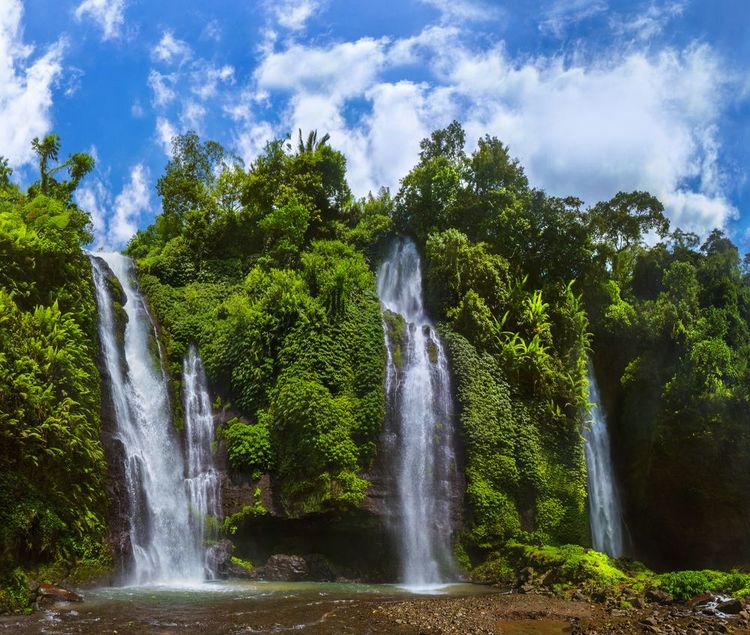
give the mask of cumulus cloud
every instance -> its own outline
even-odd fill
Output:
[[[87,179],[86,183],[78,188],[75,193],[75,199],[78,206],[82,209],[90,214],[93,231],[93,240],[91,246],[92,250],[99,250],[108,247],[107,233],[108,203],[111,198],[104,184],[98,179]]]
[[[663,199],[673,219],[687,228],[704,232],[714,226],[722,226],[736,213],[722,193],[718,164],[716,121],[721,117],[729,79],[722,72],[720,61],[706,45],[679,52],[667,49],[656,55],[637,53],[614,56],[588,64],[570,65],[556,58],[515,65],[499,49],[480,56],[466,55],[456,66],[453,78],[457,92],[473,104],[464,115],[473,138],[486,131],[501,137],[524,164],[531,179],[556,195],[574,193],[591,202],[611,197],[617,190],[647,189]],[[697,192],[686,184],[698,178],[700,185]]]
[[[322,0],[282,0],[272,3],[272,12],[278,24],[283,27],[292,31],[299,31],[303,29],[310,18],[320,9],[323,4]]]
[[[83,0],[77,7],[74,12],[76,18],[79,22],[85,17],[92,19],[99,27],[102,32],[102,39],[107,40],[116,38],[121,35],[124,19],[125,0]]]
[[[23,9],[20,0],[3,0],[0,15],[0,122],[0,154],[7,157],[11,166],[18,167],[33,160],[33,153],[30,146],[31,140],[36,136],[43,136],[51,127],[52,89],[55,83],[62,75],[64,40],[59,40],[39,56],[34,56],[34,47],[24,43],[22,24]]]
[[[177,136],[178,132],[174,125],[165,117],[157,117],[156,127],[157,141],[166,155],[171,155],[172,139]]]
[[[118,194],[114,197],[101,178],[95,176],[88,178],[86,182],[76,190],[74,197],[79,207],[90,214],[93,228],[93,240],[90,246],[91,250],[121,250],[137,230],[142,216],[151,209],[150,180],[148,169],[140,163],[131,167],[128,180]]]
[[[153,95],[153,104],[158,107],[167,105],[175,99],[176,93],[174,86],[176,81],[176,75],[172,74],[163,74],[155,70],[151,70],[148,77],[148,84],[152,91]]]
[[[269,54],[261,63],[255,73],[257,84],[261,89],[333,95],[338,99],[360,94],[371,85],[386,60],[384,50],[387,40],[366,37],[352,42],[345,42],[325,48],[293,44],[282,52]]]
[[[187,43],[174,37],[174,34],[170,31],[165,31],[161,39],[151,52],[154,59],[168,64],[173,63],[181,63],[187,61],[192,55],[192,51]]]
[[[151,205],[149,172],[145,166],[139,163],[131,168],[129,181],[125,185],[122,190],[114,199],[114,213],[110,220],[107,235],[109,245],[113,248],[121,248],[135,234],[141,216],[150,210]]]
[[[307,46],[295,41],[263,58],[254,75],[256,94],[265,94],[286,104],[276,132],[314,128],[331,133],[332,142],[347,155],[351,185],[359,195],[383,185],[393,188],[417,159],[419,140],[431,130],[457,118],[465,124],[471,145],[485,132],[500,137],[525,166],[533,184],[559,195],[576,194],[591,203],[612,197],[618,190],[647,189],[662,198],[672,219],[686,228],[704,233],[715,226],[723,226],[737,213],[729,201],[720,168],[718,123],[729,99],[733,82],[715,52],[708,45],[695,45],[682,50],[614,46],[597,54],[513,59],[501,44],[479,52],[468,43],[459,28],[433,25],[418,35],[394,41],[368,38],[322,46]],[[557,23],[582,19],[605,5],[592,1],[569,0],[552,5]],[[432,77],[420,83],[395,79],[400,65],[422,63]]]

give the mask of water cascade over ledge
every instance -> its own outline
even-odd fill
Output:
[[[129,258],[117,253],[99,253],[91,257],[99,316],[99,329],[104,365],[109,376],[117,439],[122,443],[129,514],[129,535],[133,558],[133,565],[129,582],[133,584],[198,582],[204,580],[204,556],[202,544],[195,538],[195,523],[191,523],[188,490],[186,486],[183,454],[172,421],[167,379],[162,363],[155,327],[136,282],[133,264]],[[122,287],[124,304],[122,308],[127,319],[122,335],[122,314],[113,301],[108,282],[108,275],[114,275]]]
[[[183,363],[183,406],[185,429],[187,464],[186,481],[191,514],[192,533],[198,549],[204,549],[205,539],[217,537],[208,534],[206,524],[208,518],[220,519],[221,514],[219,473],[214,467],[212,444],[214,437],[214,424],[212,408],[204,368],[195,346],[191,344]],[[210,578],[216,577],[205,551],[205,575]]]
[[[585,449],[589,498],[590,524],[593,548],[614,557],[622,556],[624,551],[624,532],[620,502],[611,457],[611,450],[606,418],[602,409],[598,388],[592,367],[589,365],[589,400],[592,406],[589,424],[584,427]]]
[[[413,587],[426,587],[441,583],[454,573],[451,546],[453,507],[452,487],[457,477],[452,403],[449,370],[443,346],[423,307],[420,259],[415,244],[408,240],[398,240],[378,271],[378,291],[384,312],[387,355],[386,392],[388,406],[384,433],[386,458],[397,501],[396,530],[400,549],[403,583]],[[398,314],[405,322],[405,328],[398,327]]]

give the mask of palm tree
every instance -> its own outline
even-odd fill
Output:
[[[299,135],[298,148],[298,154],[313,153],[318,149],[326,145],[330,139],[330,134],[327,133],[318,140],[318,135],[317,130],[314,130],[309,133],[306,142],[303,138],[301,127],[298,131]]]

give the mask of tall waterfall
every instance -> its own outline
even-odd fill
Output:
[[[186,481],[191,513],[191,520],[196,548],[202,549],[206,538],[206,523],[209,516],[217,519],[221,516],[219,481],[219,472],[214,468],[212,443],[214,436],[214,421],[204,368],[195,346],[191,345],[183,363],[183,398],[187,461]],[[213,578],[214,573],[204,555],[206,575]]]
[[[408,585],[418,587],[439,583],[454,571],[451,549],[452,517],[454,503],[451,485],[455,482],[456,472],[452,405],[448,365],[442,344],[423,308],[421,272],[419,255],[413,241],[399,240],[394,246],[378,272],[378,292],[384,310],[401,315],[407,324],[402,337],[386,333],[387,361],[386,388],[388,411],[385,429],[390,475],[395,484],[398,503],[397,529],[400,543],[403,581]]]
[[[99,331],[105,365],[111,381],[111,393],[116,422],[116,435],[123,444],[125,455],[125,471],[130,517],[129,535],[134,559],[131,584],[197,581],[203,580],[203,549],[196,541],[191,526],[183,456],[172,422],[166,375],[162,366],[155,327],[136,282],[132,260],[117,253],[99,253],[91,258],[99,313]],[[107,284],[107,266],[121,284],[125,298],[124,310],[127,316],[123,342],[118,340],[118,318]]]
[[[591,418],[588,426],[584,427],[585,448],[589,497],[589,505],[590,523],[593,546],[596,550],[604,552],[613,557],[622,556],[624,549],[624,535],[620,501],[616,484],[611,457],[611,450],[606,418],[602,410],[598,388],[592,367],[589,365],[589,400],[592,405]]]

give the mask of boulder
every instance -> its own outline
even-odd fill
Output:
[[[226,575],[228,567],[231,563],[231,559],[233,548],[231,541],[227,540],[222,540],[208,547],[206,554],[206,563],[211,572],[218,576]]]
[[[265,580],[282,581],[301,581],[307,579],[309,575],[308,565],[303,557],[295,555],[275,554],[270,557],[263,568],[263,576]]]
[[[736,615],[740,613],[743,609],[743,605],[741,601],[737,599],[729,599],[724,601],[717,603],[716,607],[716,611],[728,615]]]
[[[658,588],[649,588],[645,593],[645,599],[649,602],[664,605],[668,605],[674,603],[674,598],[668,593]]]
[[[39,596],[46,598],[51,598],[55,600],[60,600],[68,602],[83,602],[83,597],[75,592],[48,584],[39,584],[38,591]]]
[[[325,582],[335,581],[338,576],[331,564],[322,554],[310,554],[304,556],[308,571],[308,579],[312,581]]]

